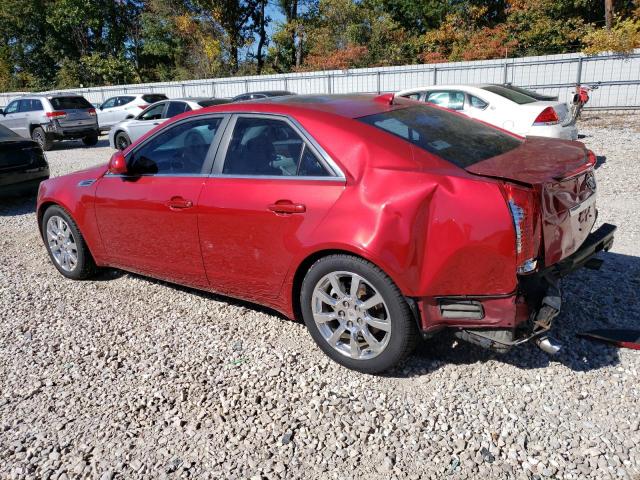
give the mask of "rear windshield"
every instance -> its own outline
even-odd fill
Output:
[[[490,85],[488,86],[480,87],[484,90],[494,93],[514,102],[518,104],[524,104],[531,103],[536,101],[536,99],[530,96],[520,92],[502,86],[494,85]]]
[[[202,100],[197,102],[201,107],[205,107],[222,104],[228,103],[231,101],[224,99],[208,99],[206,100]]]
[[[84,109],[95,108],[84,97],[76,96],[72,96],[68,97],[55,97],[50,99],[51,104],[55,110],[80,109]]]
[[[512,85],[505,85],[504,88],[520,93],[535,99],[536,100],[542,101],[557,100],[558,98],[557,96],[547,95],[543,94],[530,90],[520,87],[517,87]]]
[[[2,140],[19,138],[19,135],[17,134],[13,131],[6,127],[2,125],[0,125],[0,141]]]
[[[463,117],[448,111],[428,106],[413,106],[408,108],[395,110],[358,118],[358,120],[390,133],[410,142],[418,147],[442,158],[461,168],[465,168],[483,160],[505,153],[518,147],[522,142],[517,138],[481,123]]]
[[[167,99],[166,95],[162,94],[146,94],[142,96],[143,100],[148,103],[153,103]]]

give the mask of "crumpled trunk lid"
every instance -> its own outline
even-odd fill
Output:
[[[542,246],[545,266],[551,265],[575,252],[585,240],[594,225],[596,218],[595,196],[596,186],[592,163],[589,158],[588,151],[582,143],[541,137],[527,137],[521,146],[504,154],[477,163],[466,168],[470,173],[530,185],[535,199],[539,204],[539,210],[542,222]]]

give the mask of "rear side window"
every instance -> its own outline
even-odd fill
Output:
[[[146,95],[142,95],[142,99],[146,102],[149,103],[153,103],[167,99],[166,95],[162,94],[144,94]]]
[[[122,106],[127,104],[133,101],[136,98],[133,96],[119,96],[121,97],[117,97],[116,106]]]
[[[27,112],[42,111],[43,109],[41,101],[38,99],[28,99],[24,100],[20,100],[20,112]]]
[[[483,124],[450,112],[427,106],[414,106],[410,107],[358,118],[359,120],[410,142],[418,147],[442,158],[459,167],[464,168],[486,159],[505,153],[516,148],[522,143],[519,139]]]
[[[518,104],[523,104],[532,103],[537,100],[523,93],[497,85],[490,85],[488,86],[481,87],[482,89],[493,93],[508,99]]]
[[[440,91],[436,92],[429,92],[427,95],[426,101],[443,107],[455,110],[462,110],[464,106],[464,93],[457,91]]]
[[[84,97],[76,96],[72,96],[68,97],[55,97],[50,99],[52,107],[56,110],[79,109],[87,109],[94,108]]]
[[[188,105],[184,102],[173,102],[169,102],[169,103],[165,117],[170,118],[179,114],[183,113],[187,111]]]
[[[261,118],[242,117],[237,120],[227,152],[223,169],[223,174],[238,175],[265,176],[328,176],[328,173],[314,153],[309,148],[297,132],[286,122],[280,120]]]

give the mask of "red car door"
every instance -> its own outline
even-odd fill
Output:
[[[208,284],[203,266],[198,237],[197,220],[199,209],[198,200],[212,165],[216,147],[223,130],[224,116],[199,116],[187,118],[162,130],[134,149],[127,156],[127,175],[105,175],[98,183],[95,200],[95,211],[100,234],[111,264],[122,268],[189,285],[204,286]]]
[[[285,119],[263,115],[240,115],[233,119],[222,142],[214,170],[217,174],[207,179],[200,197],[198,219],[203,259],[208,279],[213,290],[252,300],[277,297],[293,257],[301,250],[305,238],[309,237],[345,188],[345,181],[341,173],[327,160],[318,147],[303,139],[297,126]]]

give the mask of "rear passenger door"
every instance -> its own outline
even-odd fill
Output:
[[[254,115],[240,114],[232,118],[217,153],[213,174],[206,182],[200,197],[198,222],[203,260],[211,288],[220,292],[255,301],[276,297],[280,292],[286,274],[304,239],[308,238],[333,205],[345,188],[345,178],[324,152],[302,128],[288,118],[275,115]]]

